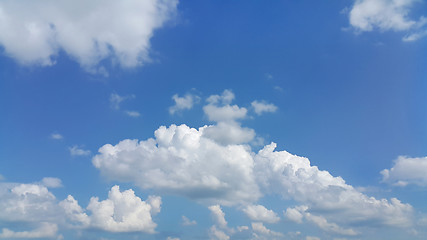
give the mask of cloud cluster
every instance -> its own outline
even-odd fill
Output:
[[[351,26],[355,28],[358,31],[372,31],[376,29],[383,31],[401,31],[406,32],[409,34],[402,39],[405,41],[413,41],[423,37],[427,34],[427,31],[424,27],[427,22],[427,18],[421,16],[419,20],[413,20],[408,17],[411,10],[418,1],[416,0],[356,0],[349,14],[349,19]]]
[[[156,196],[150,196],[145,202],[135,195],[131,189],[121,192],[118,186],[112,187],[106,200],[99,201],[98,197],[92,197],[87,208],[83,209],[71,195],[59,202],[54,195],[49,191],[48,187],[58,187],[61,183],[59,179],[51,178],[45,178],[38,183],[25,184],[11,183],[0,183],[0,190],[0,221],[23,223],[27,223],[36,227],[29,231],[14,231],[5,227],[0,234],[0,238],[51,238],[59,236],[57,234],[59,227],[70,227],[82,229],[95,228],[111,232],[138,232],[154,233],[156,225],[152,220],[152,216],[160,213],[161,198]]]
[[[394,167],[389,169],[385,169],[381,171],[383,178],[383,182],[389,183],[393,185],[400,186],[405,186],[411,184],[422,186],[427,186],[427,157],[419,158],[412,158],[401,156],[394,162]]]
[[[163,126],[154,132],[156,137],[141,141],[126,139],[115,145],[107,144],[100,148],[98,153],[93,159],[93,164],[109,179],[133,183],[143,189],[151,189],[161,193],[180,195],[202,203],[215,206],[218,204],[232,206],[242,206],[243,211],[253,220],[273,223],[279,220],[276,214],[263,206],[254,204],[261,197],[271,194],[280,195],[286,199],[291,199],[305,206],[305,210],[298,213],[291,211],[288,215],[300,222],[304,219],[315,224],[323,230],[353,236],[356,232],[349,228],[342,228],[332,222],[338,222],[347,226],[357,225],[366,221],[377,225],[407,227],[412,225],[413,209],[409,204],[405,204],[394,198],[389,200],[370,197],[349,185],[340,177],[335,177],[326,171],[319,170],[316,166],[312,166],[307,158],[297,156],[284,151],[275,151],[276,143],[264,146],[258,153],[252,151],[250,146],[241,141],[224,141],[221,137],[233,131],[216,131],[218,135],[206,134],[207,129],[219,128],[221,124],[233,122],[235,128],[244,129],[237,120],[246,117],[246,109],[231,104],[234,94],[230,91],[224,91],[223,95],[214,95],[208,98],[208,104],[204,107],[205,113],[211,121],[217,121],[216,124],[195,129],[184,125],[167,127]],[[211,235],[222,236],[224,222],[218,221],[216,227],[211,229]],[[218,210],[219,207],[212,207],[211,211]],[[322,215],[312,214],[321,211]]]
[[[105,72],[105,68],[96,66],[104,59],[111,57],[113,62],[123,67],[134,67],[149,61],[150,40],[155,30],[161,27],[175,14],[178,1],[174,0],[149,0],[145,1],[133,0],[125,1],[103,0],[87,1],[46,0],[42,1],[1,1],[0,6],[0,43],[4,48],[6,54],[23,64],[39,64],[44,66],[53,65],[55,61],[55,57],[61,50],[73,58],[83,67],[90,71]]]

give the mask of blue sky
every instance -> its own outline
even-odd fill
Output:
[[[427,5],[425,1],[407,0],[277,1],[163,1],[157,0],[105,1],[15,1],[1,0],[0,6],[0,239],[203,239],[409,239],[425,239],[427,222],[427,107],[427,57]]]

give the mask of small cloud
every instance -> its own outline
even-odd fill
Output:
[[[278,91],[283,92],[284,91],[282,87],[278,86],[274,86],[274,89]]]
[[[110,100],[109,98],[111,108],[117,110],[121,109],[120,108],[120,104],[124,101],[130,99],[134,99],[135,97],[135,95],[131,95],[121,96],[115,93],[112,93],[110,96]]]
[[[190,94],[186,94],[185,96],[181,97],[180,98],[178,94],[176,94],[172,96],[173,101],[174,99],[175,104],[169,108],[169,113],[172,115],[179,111],[184,110],[188,110],[192,108],[194,104],[198,103],[200,101],[200,97],[196,95]]]
[[[136,118],[140,116],[140,113],[137,111],[125,111],[126,114],[131,117],[135,117]]]
[[[80,149],[77,145],[73,145],[75,146],[69,147],[70,154],[73,156],[86,156],[91,154],[91,151],[89,150],[85,150],[81,148]]]
[[[182,225],[187,226],[195,225],[198,223],[194,220],[191,220],[185,216],[182,216]]]
[[[43,178],[41,182],[42,184],[43,185],[48,188],[58,188],[63,186],[62,183],[62,181],[58,178],[48,177],[44,177],[46,178]]]
[[[4,180],[6,178],[4,176],[0,174],[0,181]]]
[[[50,138],[56,140],[60,140],[64,138],[61,134],[57,133],[52,133],[50,136]]]
[[[269,104],[264,101],[258,102],[260,101],[253,101],[251,104],[254,109],[255,113],[258,115],[260,115],[264,113],[265,112],[275,112],[277,110],[277,106],[276,106],[273,104]]]
[[[273,79],[274,78],[270,73],[266,73],[265,76],[267,79]]]

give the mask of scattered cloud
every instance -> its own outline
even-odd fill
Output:
[[[221,123],[232,122],[238,128],[242,128],[234,113],[229,117],[219,117],[216,124],[195,129],[183,124],[179,126],[173,125],[168,127],[162,126],[154,132],[154,138],[140,141],[126,139],[115,145],[107,144],[101,147],[98,154],[92,158],[93,164],[103,175],[112,180],[131,182],[143,189],[151,189],[157,192],[183,196],[209,206],[220,214],[220,206],[240,206],[250,212],[247,206],[254,205],[261,197],[276,193],[286,199],[291,199],[307,207],[304,211],[296,211],[288,210],[287,217],[298,222],[309,221],[323,230],[339,234],[353,235],[357,231],[344,227],[365,222],[381,226],[408,227],[413,225],[413,206],[400,202],[397,198],[385,199],[376,199],[365,194],[348,184],[340,177],[334,177],[328,171],[320,170],[306,158],[294,155],[284,151],[277,151],[275,143],[268,144],[257,152],[253,152],[248,144],[240,141],[224,141],[219,138],[230,133],[230,131],[218,131],[218,136],[204,133],[207,129],[219,127]],[[235,95],[228,90],[221,95],[214,95],[208,98],[208,104],[219,108],[230,105]],[[264,212],[268,217],[256,212],[251,215],[259,221],[275,219],[270,211],[257,206],[255,211]],[[314,211],[325,213],[320,216],[312,214]],[[343,227],[333,224],[338,221]],[[234,109],[242,109],[236,104]],[[209,116],[209,111],[205,112]]]
[[[251,220],[264,222],[271,223],[275,223],[279,221],[280,219],[274,211],[268,209],[261,205],[248,205],[247,207],[243,209],[243,211]]]
[[[415,4],[419,2],[418,0],[356,0],[349,13],[349,18],[350,24],[355,30],[360,32],[367,31],[372,31],[377,29],[381,31],[400,31],[408,34],[402,39],[405,41],[414,41],[426,35],[427,30],[423,29],[427,23],[427,20],[423,15],[417,20],[410,19],[408,16]]]
[[[72,157],[73,156],[87,156],[91,154],[91,151],[89,150],[85,150],[81,148],[76,145],[75,145],[71,147],[69,147],[69,151]]]
[[[135,95],[130,95],[120,96],[120,95],[116,93],[112,93],[110,96],[110,100],[109,98],[111,108],[115,110],[119,110],[120,108],[120,104],[124,101],[130,99],[134,99],[135,97]]]
[[[253,101],[251,104],[254,109],[255,113],[258,115],[260,115],[266,112],[274,112],[279,108],[273,104],[266,103],[265,101],[260,101],[262,102],[257,101]]]
[[[169,112],[171,115],[175,114],[175,113],[183,110],[187,110],[191,109],[194,105],[200,101],[200,97],[199,96],[187,93],[187,94],[180,98],[178,94],[173,95],[172,98],[175,103],[174,105],[169,108]]]
[[[282,233],[273,231],[267,228],[260,222],[255,222],[251,224],[254,234],[255,239],[264,239],[264,238],[261,237],[269,237],[265,239],[270,239],[272,238],[270,237],[279,237],[284,235]]]
[[[90,216],[90,226],[111,232],[135,232],[137,231],[151,233],[155,233],[155,227],[158,225],[152,221],[152,217],[153,209],[158,209],[153,212],[157,213],[159,209],[158,200],[156,204],[152,205],[153,203],[143,201],[133,193],[132,189],[121,192],[118,185],[111,188],[107,200],[99,201],[98,197],[92,197],[88,206],[87,209],[93,213]],[[160,199],[157,196],[156,199]]]
[[[57,133],[52,133],[50,136],[50,138],[55,140],[59,140],[63,139],[63,136],[61,134]]]
[[[397,186],[405,186],[409,184],[417,185],[422,186],[427,186],[427,157],[413,158],[403,156],[399,156],[397,160],[394,161],[394,166],[389,169],[385,169],[380,172],[383,177],[382,181]]]
[[[215,226],[212,226],[209,231],[209,235],[211,240],[229,240],[230,238],[230,236],[228,235],[223,231],[219,229]]]
[[[306,240],[322,240],[318,237],[310,236],[306,236]]]
[[[58,227],[57,224],[43,222],[42,224],[41,222],[39,227],[33,230],[29,231],[16,232],[8,229],[7,228],[3,228],[1,233],[0,234],[0,239],[4,239],[23,238],[53,238],[57,236]]]
[[[150,49],[150,41],[155,29],[161,28],[176,13],[178,1],[174,0],[170,1],[154,0],[144,1],[132,0],[128,1],[97,0],[89,2],[80,1],[77,7],[66,1],[21,2],[17,1],[5,1],[0,4],[0,43],[4,48],[5,53],[20,63],[26,65],[35,64],[45,66],[54,65],[58,54],[63,51],[76,61],[84,68],[90,72],[99,72],[105,75],[105,67],[97,65],[102,61],[109,58],[114,63],[123,67],[134,67],[150,61],[149,53]]]
[[[182,216],[182,225],[186,226],[190,226],[195,225],[198,223],[194,220],[191,220],[185,216]]]
[[[131,117],[135,117],[136,118],[140,116],[140,113],[137,111],[125,111],[126,114]]]

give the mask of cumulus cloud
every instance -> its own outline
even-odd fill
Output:
[[[253,101],[251,104],[254,110],[257,115],[260,115],[267,112],[274,112],[277,110],[277,106],[273,105],[275,104],[270,104],[264,101]]]
[[[186,216],[182,216],[182,225],[186,226],[190,226],[198,224],[197,223],[195,220],[191,220],[187,217]]]
[[[274,211],[268,209],[261,205],[248,205],[247,207],[243,209],[243,211],[251,220],[264,222],[271,223],[275,223],[279,221],[280,219]]]
[[[245,145],[237,145],[223,146],[210,139],[203,137],[204,126],[198,130],[184,125],[172,125],[168,128],[163,126],[155,131],[155,139],[149,139],[145,141],[129,140],[124,140],[114,146],[107,144],[99,149],[99,154],[93,158],[93,163],[103,174],[111,179],[126,181],[131,181],[143,189],[155,189],[161,192],[182,195],[201,202],[230,205],[242,202],[253,201],[259,197],[258,187],[253,176],[253,160]],[[226,167],[227,171],[223,171]]]
[[[155,30],[161,27],[175,14],[178,1],[153,0],[143,1],[136,0],[124,1],[103,0],[71,2],[63,0],[59,1],[48,0],[44,1],[31,1],[27,2],[15,1],[3,1],[0,5],[0,43],[4,48],[6,54],[22,64],[36,64],[47,66],[55,64],[55,58],[61,50],[77,61],[81,66],[90,71],[97,72],[105,72],[105,68],[96,66],[105,59],[111,58],[112,63],[125,67],[133,67],[138,66],[149,61],[150,40]]]
[[[7,238],[46,238],[56,236],[59,226],[66,227],[71,227],[80,229],[95,228],[112,232],[138,232],[154,233],[156,225],[152,220],[152,216],[160,213],[161,202],[161,198],[157,196],[149,196],[145,202],[138,198],[131,189],[121,192],[118,186],[112,187],[106,200],[101,201],[96,197],[92,197],[88,206],[86,209],[82,208],[74,197],[70,195],[65,199],[59,202],[46,186],[58,187],[60,183],[60,179],[50,178],[45,178],[38,183],[25,184],[13,183],[0,183],[0,221],[14,223],[26,223],[37,227],[29,231],[16,231],[4,228],[0,235],[0,237]]]
[[[69,151],[72,157],[73,156],[87,156],[91,154],[91,151],[89,150],[85,150],[76,145],[75,145],[71,147],[69,147]]]
[[[58,228],[57,224],[49,223],[43,222],[45,223],[40,223],[39,227],[35,229],[30,231],[26,231],[16,232],[6,228],[3,228],[1,233],[0,234],[0,238],[6,239],[21,238],[51,238],[56,237]]]
[[[393,185],[400,186],[405,186],[411,184],[422,186],[427,186],[427,157],[413,158],[403,156],[399,156],[397,160],[395,160],[393,168],[381,170],[381,173],[383,177],[383,182],[389,183]]]
[[[133,193],[132,189],[121,192],[118,185],[111,188],[111,189],[108,195],[108,199],[101,201],[96,197],[92,197],[88,206],[87,209],[93,213],[90,216],[90,225],[103,230],[113,232],[133,232],[138,231],[150,233],[154,233],[157,224],[153,222],[151,214],[153,213],[152,209],[159,209],[158,199],[151,203],[143,201]],[[157,213],[158,211],[153,212]]]
[[[222,135],[226,135],[233,131],[218,131],[217,136],[207,133],[208,129],[219,127],[222,123],[232,123],[242,128],[236,117],[219,117],[216,124],[197,129],[182,125],[161,126],[154,134],[154,138],[140,141],[126,139],[115,145],[107,144],[101,147],[92,161],[102,174],[112,180],[131,182],[143,189],[151,189],[157,192],[183,196],[209,206],[224,205],[246,207],[246,212],[258,221],[273,222],[277,220],[268,208],[253,207],[259,198],[271,194],[279,195],[286,199],[291,199],[307,207],[305,212],[288,211],[287,216],[297,222],[310,221],[323,230],[335,232],[346,232],[348,228],[337,228],[332,222],[338,222],[344,226],[348,226],[365,222],[376,225],[408,227],[413,225],[413,210],[411,205],[405,204],[394,198],[389,200],[370,197],[348,184],[340,177],[334,177],[327,171],[323,171],[312,165],[308,159],[282,151],[277,151],[275,142],[265,146],[259,152],[253,152],[250,146],[241,141],[229,141],[221,140]],[[230,105],[234,98],[232,91],[224,91],[223,95],[214,95],[208,98],[208,105],[219,108]],[[313,215],[313,212],[323,212],[322,216]],[[236,105],[234,109],[242,109]],[[208,116],[210,111],[205,112]]]
[[[407,41],[414,41],[426,35],[426,30],[422,28],[427,24],[427,19],[422,15],[419,20],[414,20],[409,18],[409,14],[411,10],[418,1],[416,0],[356,0],[349,14],[350,25],[358,31],[372,31],[376,29],[383,31],[402,31],[409,34],[402,40]]]
[[[178,94],[176,94],[172,96],[172,98],[175,103],[174,105],[169,108],[169,113],[172,115],[176,113],[177,112],[184,110],[188,110],[192,108],[194,104],[195,104],[200,101],[200,97],[196,95],[191,94],[187,94],[180,98]]]

